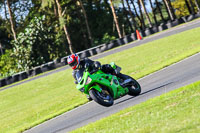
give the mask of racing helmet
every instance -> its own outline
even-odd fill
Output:
[[[69,65],[72,69],[74,69],[78,68],[78,67],[80,63],[80,57],[76,54],[70,54],[72,55],[68,56],[67,61]]]

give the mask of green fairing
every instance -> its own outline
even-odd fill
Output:
[[[77,89],[84,93],[88,95],[88,97],[87,95],[88,100],[93,100],[99,104],[104,106],[107,107],[112,106],[114,102],[114,100],[119,98],[127,94],[132,96],[136,96],[140,94],[141,92],[141,87],[139,83],[136,80],[129,76],[124,74],[120,73],[121,69],[119,66],[115,65],[115,63],[113,62],[111,63],[110,64],[112,68],[113,68],[115,72],[115,75],[113,75],[105,73],[100,69],[98,68],[97,70],[97,68],[89,72],[89,67],[86,63],[85,68],[86,68],[82,74],[80,71],[76,73],[76,75],[78,82]],[[119,75],[117,76],[119,77],[115,76],[116,75]]]
[[[106,86],[109,90],[110,93],[114,100],[115,99],[116,99],[127,94],[128,92],[128,88],[124,88],[120,86],[118,79],[116,76],[103,73],[101,70],[99,70],[96,72],[92,74],[89,73],[86,68],[86,71],[84,71],[83,76],[81,80],[77,86],[76,88],[80,90],[80,92],[82,88],[84,88],[84,92],[85,94],[89,94],[89,90],[93,88],[100,92],[102,91],[101,86]],[[89,76],[92,80],[87,84],[86,83]]]

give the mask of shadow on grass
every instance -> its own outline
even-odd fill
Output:
[[[144,92],[139,95],[139,96],[144,95],[148,93],[152,92],[156,90],[158,90],[171,84],[173,84],[173,82],[169,82],[169,83],[162,85],[158,87],[152,89]],[[127,101],[131,99],[136,98],[136,96],[132,96],[134,97],[130,97],[128,98],[123,100],[116,103],[114,104],[116,105]]]

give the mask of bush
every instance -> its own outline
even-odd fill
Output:
[[[116,39],[116,37],[115,36],[111,36],[107,33],[105,33],[103,37],[99,42],[99,40],[95,40],[94,42],[95,46],[100,44],[107,43],[111,41]]]
[[[172,5],[175,10],[175,12],[178,17],[182,17],[185,16],[190,15],[188,8],[187,8],[185,0],[176,0],[172,2]],[[194,6],[195,5],[195,1],[193,0],[191,0],[195,10],[196,13],[198,10],[196,6]],[[200,2],[199,0],[197,1]]]
[[[58,41],[58,37],[54,30],[54,27],[51,25],[47,25],[45,22],[45,16],[41,16],[43,17],[35,17],[35,18],[31,20],[30,24],[25,28],[24,32],[19,33],[17,37],[17,41],[12,41],[13,46],[14,44],[13,54],[14,52],[13,57],[17,59],[17,67],[22,71],[24,71],[36,66],[40,65],[53,60],[59,57],[59,48],[63,50],[66,47]]]
[[[12,53],[12,51],[10,50],[6,50],[4,56],[3,54],[0,58],[0,78],[1,78],[13,75],[14,73],[19,72],[16,65],[16,60],[10,56]]]

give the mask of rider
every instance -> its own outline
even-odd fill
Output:
[[[112,74],[116,75],[114,69],[110,66],[112,65],[106,64],[101,66],[100,62],[96,61],[93,61],[87,58],[81,60],[79,56],[77,54],[73,54],[69,56],[68,55],[67,61],[69,65],[73,70],[72,74],[75,80],[75,84],[79,83],[78,82],[78,79],[76,77],[76,73],[79,71],[83,73],[83,71],[85,70],[85,66],[87,63],[89,67],[89,71],[92,71],[93,70],[101,67],[101,69],[103,72]]]
[[[87,64],[89,68],[88,70],[91,71],[100,67],[101,67],[101,70],[106,73],[116,74],[115,73],[115,72],[113,68],[108,64],[103,65],[101,66],[100,62],[96,61],[93,61],[87,58],[81,60],[79,56],[77,54],[73,54],[69,56],[68,55],[67,61],[69,65],[73,70],[72,74],[75,80],[74,83],[77,84],[78,82],[78,78],[77,80],[76,73],[78,72],[83,73],[85,69],[86,64]],[[93,99],[88,95],[87,94],[87,99],[90,101]]]

